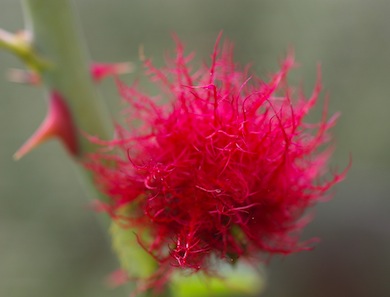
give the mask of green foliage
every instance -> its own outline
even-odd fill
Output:
[[[256,270],[248,265],[243,264],[231,265],[225,264],[221,269],[221,277],[208,276],[203,273],[199,273],[188,276],[176,274],[172,281],[171,290],[171,295],[174,297],[195,297],[210,296],[214,297],[223,296],[258,296],[263,291],[265,284],[265,280],[263,274],[258,270]]]
[[[155,271],[157,266],[157,262],[138,244],[137,240],[137,236],[133,228],[125,228],[119,224],[120,222],[113,221],[110,229],[112,237],[112,241],[113,247],[118,256],[122,269],[128,272],[129,275],[133,277],[140,277],[142,278],[150,276]]]

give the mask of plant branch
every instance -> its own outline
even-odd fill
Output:
[[[38,56],[43,57],[51,66],[40,71],[43,82],[50,91],[55,91],[61,94],[69,109],[75,125],[78,129],[79,155],[81,159],[87,154],[96,150],[96,145],[87,140],[82,133],[106,139],[110,130],[110,123],[108,114],[103,102],[99,97],[94,87],[89,71],[89,61],[87,53],[78,29],[77,22],[73,15],[72,3],[68,0],[24,0],[24,9],[27,29],[31,34],[31,48]]]

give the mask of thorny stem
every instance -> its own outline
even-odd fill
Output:
[[[74,123],[78,130],[79,154],[75,157],[82,162],[86,155],[96,151],[97,145],[88,140],[84,135],[96,136],[102,139],[107,139],[112,126],[107,110],[94,88],[89,69],[89,63],[86,49],[78,32],[76,21],[73,15],[72,0],[23,0],[27,30],[31,32],[31,49],[37,56],[42,57],[47,61],[49,66],[42,69],[33,69],[39,72],[43,83],[49,90],[58,92],[69,107]],[[86,176],[82,181],[84,185],[88,187],[93,195],[99,195],[91,182],[90,174],[80,165],[81,173]],[[149,260],[138,256],[137,263],[141,265],[149,265]],[[142,249],[136,245],[126,247],[131,250]]]
[[[75,125],[79,129],[78,137],[81,159],[86,154],[96,150],[96,146],[83,136],[82,132],[105,139],[107,138],[110,126],[107,111],[94,88],[89,72],[88,60],[86,50],[78,32],[76,21],[73,15],[72,3],[68,0],[57,0],[53,1],[41,0],[24,0],[24,8],[27,30],[31,32],[32,49],[40,56],[47,60],[50,66],[40,72],[44,83],[50,90],[54,90],[61,94],[70,109]]]
[[[69,108],[74,124],[77,129],[77,138],[79,149],[77,159],[82,160],[89,153],[96,151],[97,145],[88,140],[83,133],[103,139],[107,139],[111,126],[107,109],[94,87],[89,71],[89,61],[86,49],[78,30],[77,20],[74,16],[73,2],[68,0],[23,0],[23,6],[27,31],[31,44],[31,51],[36,55],[43,58],[47,63],[48,67],[43,68],[38,71],[44,85],[50,92],[55,91],[59,93]],[[83,166],[79,166],[82,177],[82,183],[94,197],[100,197],[92,183],[90,175]]]

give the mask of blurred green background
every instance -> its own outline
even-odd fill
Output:
[[[143,43],[146,55],[161,64],[163,54],[174,49],[171,33],[176,32],[190,51],[196,51],[199,59],[208,59],[217,35],[222,29],[225,37],[235,42],[236,60],[242,64],[252,63],[255,71],[264,78],[270,73],[274,72],[289,47],[293,47],[300,67],[294,71],[292,81],[303,84],[306,94],[310,92],[316,77],[316,64],[321,61],[325,91],[331,98],[331,112],[342,111],[342,116],[334,132],[338,147],[331,164],[340,169],[347,165],[350,152],[354,162],[346,181],[336,187],[332,201],[319,204],[315,211],[315,218],[302,235],[305,239],[316,235],[322,239],[313,251],[273,259],[267,269],[268,284],[263,297],[390,296],[390,59],[390,0],[268,0],[264,1],[236,0],[112,0],[77,0],[76,6],[92,58],[97,61],[134,61],[138,66],[138,46]],[[111,290],[103,283],[106,275],[118,267],[105,232],[94,213],[88,210],[86,195],[79,183],[73,166],[60,146],[55,142],[47,143],[18,162],[12,161],[12,155],[39,124],[46,111],[41,89],[12,84],[2,75],[0,88],[0,297],[71,296],[93,297],[108,296],[127,296],[123,290]],[[0,27],[13,32],[23,27],[22,9],[19,0],[0,0]],[[119,100],[112,81],[105,81],[100,89],[115,115]],[[8,53],[0,52],[0,73],[5,74],[8,68],[22,67],[19,61]],[[139,76],[139,72],[125,77],[129,82]]]

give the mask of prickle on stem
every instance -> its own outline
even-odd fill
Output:
[[[71,114],[67,106],[59,93],[55,91],[50,94],[49,108],[47,115],[42,123],[36,131],[21,147],[13,156],[15,160],[18,160],[31,151],[36,147],[46,141],[53,138],[58,138],[68,150],[71,155],[77,156],[79,151],[75,126],[74,126]]]

